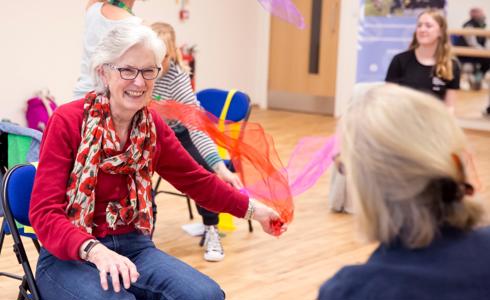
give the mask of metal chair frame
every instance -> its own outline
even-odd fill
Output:
[[[19,288],[19,293],[18,300],[29,299],[40,300],[39,294],[35,280],[34,274],[32,270],[18,229],[16,223],[16,219],[12,212],[10,203],[14,200],[10,198],[8,191],[9,184],[12,174],[21,168],[29,166],[34,167],[30,164],[19,164],[10,169],[6,174],[3,182],[2,193],[3,199],[4,217],[7,221],[14,243],[13,247],[19,264],[21,264],[25,274],[22,277],[18,276],[12,278],[23,280]],[[40,247],[38,241],[35,239],[35,245],[39,253]],[[30,226],[30,224],[23,224],[21,225]]]
[[[8,133],[2,132],[0,135],[0,176],[1,180],[0,181],[2,185],[2,192],[3,190],[3,180],[8,170],[7,162],[8,162],[7,152],[8,142]],[[2,211],[0,214],[3,218],[0,227],[0,255],[3,249],[3,245],[6,235],[11,233],[7,220]],[[0,271],[0,276],[5,276],[13,279],[22,280],[22,276],[6,272]],[[38,252],[40,251],[40,245],[38,240],[29,236],[26,236],[31,239]],[[3,202],[1,205],[3,206]]]

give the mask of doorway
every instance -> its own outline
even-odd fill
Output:
[[[277,18],[272,18],[271,23],[268,92],[268,107],[296,111],[332,115],[334,111],[337,62],[338,28],[339,22],[340,0],[292,0],[304,17],[306,28],[301,30]]]

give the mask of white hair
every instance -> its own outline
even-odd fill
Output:
[[[389,243],[398,238],[407,246],[413,248],[426,246],[432,241],[441,225],[448,225],[465,230],[470,229],[479,221],[482,215],[481,207],[475,203],[466,199],[449,199],[445,196],[441,181],[459,186],[467,180],[458,162],[464,163],[461,155],[465,148],[465,137],[455,120],[440,101],[429,95],[392,84],[387,84],[370,89],[362,95],[362,99],[354,102],[340,122],[341,146],[341,157],[345,162],[346,178],[350,194],[353,198],[359,227],[364,236],[369,240]]]
[[[124,54],[128,50],[135,45],[142,44],[154,52],[155,65],[161,68],[161,63],[166,53],[166,49],[163,43],[153,31],[148,27],[143,25],[127,24],[119,25],[107,33],[105,37],[101,39],[92,56],[90,69],[94,84],[95,93],[102,93],[105,89],[103,82],[96,70],[101,66],[108,63],[112,63]]]

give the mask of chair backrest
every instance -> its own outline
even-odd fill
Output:
[[[37,163],[17,165],[9,169],[4,178],[2,189],[4,213],[4,217],[8,224],[14,243],[13,247],[18,261],[22,266],[25,274],[21,277],[22,283],[19,287],[19,292],[18,299],[28,299],[39,300],[40,298],[34,275],[30,266],[29,260],[20,235],[31,237],[39,253],[40,247],[35,234],[30,226],[29,215],[29,208],[36,170]]]
[[[234,122],[247,121],[250,113],[250,99],[248,95],[239,91],[235,91],[228,108],[226,104],[228,96],[231,91],[216,89],[205,89],[198,92],[196,95],[202,107],[207,111],[220,118],[225,108],[229,109],[223,119]]]
[[[248,95],[242,92],[234,90],[229,91],[217,89],[206,89],[197,93],[196,96],[203,108],[215,116],[219,119],[218,128],[222,133],[225,128],[225,121],[236,122],[230,125],[232,129],[232,137],[240,139],[243,132],[244,121],[247,121],[249,117],[251,108],[250,103],[250,99]],[[224,148],[217,146],[218,153],[221,158],[226,159],[230,156]]]
[[[6,173],[3,184],[3,189],[2,193],[3,197],[3,204],[6,218],[11,217],[18,223],[25,226],[30,226],[29,215],[29,208],[36,170],[35,164],[21,164],[13,167]]]

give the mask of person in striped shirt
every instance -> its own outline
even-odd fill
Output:
[[[163,100],[174,100],[189,105],[200,106],[191,85],[189,68],[185,64],[176,45],[176,41],[175,32],[172,26],[166,23],[157,22],[150,26],[165,43],[167,50],[167,54],[162,63],[163,71],[164,75],[155,81],[153,93],[153,98]],[[225,165],[223,161],[218,154],[215,143],[204,132],[196,130],[189,130],[176,121],[169,121],[169,125],[174,131],[180,142],[193,158],[201,165],[209,171],[214,172],[224,181],[230,183],[234,188],[241,189],[243,185],[238,176],[230,171]],[[204,259],[208,261],[221,261],[224,257],[224,252],[217,229],[218,220],[218,214],[205,209],[197,205],[198,211],[202,217],[205,228],[203,239],[200,244],[205,246]]]

